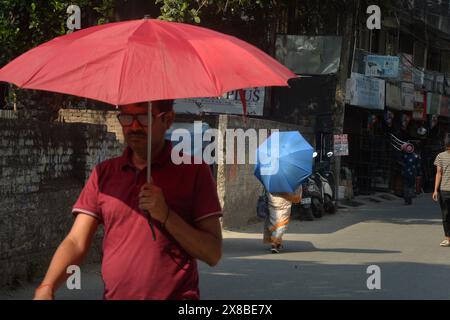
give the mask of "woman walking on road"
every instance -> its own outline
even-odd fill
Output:
[[[266,218],[264,226],[264,243],[271,244],[271,253],[278,253],[282,247],[282,238],[286,231],[290,220],[292,203],[298,203],[301,201],[302,193],[302,188],[301,184],[294,194],[290,193],[271,193],[267,192],[269,214]]]

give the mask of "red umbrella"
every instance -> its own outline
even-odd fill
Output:
[[[287,86],[287,80],[297,76],[261,50],[237,38],[207,29],[186,24],[150,19],[143,19],[99,25],[56,38],[25,53],[0,69],[0,81],[13,83],[22,88],[35,89],[69,94],[101,101],[115,105],[157,100],[202,97],[217,97],[229,91],[244,88],[268,86]],[[151,136],[148,140],[148,162],[151,158]],[[149,103],[149,126],[151,126],[151,104]],[[151,175],[149,164],[147,168],[148,180]]]
[[[92,27],[67,35],[58,37],[35,48],[18,57],[0,70],[0,81],[11,82],[22,88],[43,90],[69,94],[97,100],[116,105],[155,100],[202,97],[216,97],[236,89],[267,86],[287,86],[287,80],[296,76],[291,71],[257,48],[237,38],[207,29],[186,24],[150,19],[142,19],[108,24]]]

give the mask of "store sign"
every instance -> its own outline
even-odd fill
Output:
[[[424,117],[425,105],[424,94],[420,91],[415,91],[415,98],[414,102],[413,119],[416,120],[423,120],[426,118]]]
[[[441,99],[441,95],[434,93],[428,92],[427,95],[427,114],[438,114],[440,109]]]
[[[392,108],[399,110],[403,109],[402,108],[402,101],[401,88],[398,86],[394,84],[388,83],[386,83],[386,106]]]
[[[414,109],[414,102],[415,98],[414,85],[413,83],[402,83],[401,86],[401,105],[403,110],[409,111],[413,111]]]
[[[388,78],[398,78],[399,74],[399,70],[400,58],[396,56],[369,55],[366,58],[366,65],[365,74],[366,76]]]
[[[205,98],[181,99],[175,100],[174,109],[176,113],[183,113],[194,114],[209,113],[234,114],[243,115],[243,108],[241,99],[238,91],[231,91],[218,98]],[[253,88],[251,89],[246,89],[245,93],[247,105],[247,115],[255,115],[262,116],[263,112],[265,92],[265,88]]]
[[[348,135],[346,134],[341,134],[339,135],[334,135],[334,155],[337,156],[348,156],[349,154],[348,141]]]
[[[350,104],[356,106],[372,109],[380,110],[384,110],[385,102],[385,81],[380,79],[373,78],[367,77],[361,74],[356,73],[352,73],[351,78],[347,80],[346,93],[346,101]]]

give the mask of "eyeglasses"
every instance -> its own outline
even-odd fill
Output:
[[[131,114],[121,113],[117,115],[117,117],[119,121],[122,126],[131,126],[135,119],[136,120],[137,120],[140,125],[146,127],[148,126],[148,115],[147,113],[143,114]],[[160,117],[166,113],[167,112],[162,112],[158,114],[152,114],[152,120],[153,120]]]

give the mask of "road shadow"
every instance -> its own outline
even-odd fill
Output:
[[[290,261],[284,260],[281,255],[272,260],[258,259],[225,259],[217,268],[210,268],[202,264],[200,268],[200,286],[203,299],[219,300],[224,299],[237,299],[273,300],[282,299],[291,300],[314,299],[324,300],[335,299],[341,300],[350,299],[362,300],[383,299],[450,299],[448,284],[450,280],[450,265],[397,262],[381,262],[377,264],[380,268],[381,290],[369,290],[367,286],[368,278],[373,274],[366,271],[369,265],[325,264],[314,262]]]
[[[394,250],[371,249],[359,248],[332,248],[328,249],[318,248],[308,241],[304,241],[284,240],[283,243],[282,253],[285,254],[291,253],[312,252],[328,252],[341,253],[364,254],[400,254],[402,251]],[[269,253],[269,246],[263,243],[262,239],[225,238],[223,246],[223,251],[226,258],[230,258],[252,256],[263,255]]]
[[[361,223],[373,221],[383,223],[389,223],[401,225],[437,225],[441,224],[441,215],[439,205],[432,200],[430,194],[424,194],[414,200],[413,206],[405,206],[402,199],[391,200],[387,200],[381,203],[370,203],[361,207],[341,209],[335,214],[331,215],[328,214],[319,219],[312,221],[301,221],[295,216],[291,217],[288,229],[288,233],[310,234],[330,234],[354,225]],[[239,228],[231,228],[226,230],[231,232],[257,234],[262,233],[263,227],[263,219],[257,219],[255,223]]]

